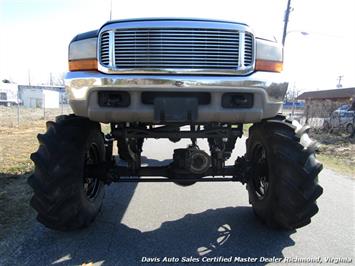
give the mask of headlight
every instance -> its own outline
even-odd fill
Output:
[[[256,39],[256,59],[255,70],[266,71],[277,72],[281,72],[283,68],[283,50],[281,45],[279,44],[274,42],[261,39]]]
[[[91,38],[79,40],[75,41],[75,39],[70,43],[69,48],[69,71],[88,70],[97,70],[97,58],[96,54],[97,38]]]

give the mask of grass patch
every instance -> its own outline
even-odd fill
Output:
[[[36,150],[38,146],[38,142],[36,137],[38,133],[42,133],[45,132],[45,121],[39,121],[37,122],[33,122],[31,126],[25,127],[14,128],[8,127],[3,127],[0,131],[0,173],[7,175],[20,175],[32,171],[33,167],[32,161],[29,159],[30,154]]]
[[[317,154],[317,159],[322,163],[325,168],[328,168],[342,174],[350,176],[354,178],[355,178],[355,165],[350,165],[343,160],[339,158],[332,156],[328,154]]]
[[[355,138],[349,138],[348,136],[341,133],[329,133],[318,131],[311,131],[310,136],[318,141],[320,145],[319,149],[319,153],[316,157],[328,168],[334,170],[338,172],[355,178]]]

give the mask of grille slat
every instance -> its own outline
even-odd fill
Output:
[[[199,61],[204,62],[215,61],[220,62],[221,58],[213,58],[199,57],[201,58],[195,57],[139,57],[133,58],[135,57],[131,57],[129,58],[121,58],[115,61],[118,62],[131,62],[132,60],[139,61],[147,61],[145,62],[154,61],[168,62],[187,61],[192,61],[194,62]],[[229,61],[236,63],[239,62],[235,59],[231,58],[223,58],[224,62]]]
[[[163,64],[123,64],[122,67],[125,67],[130,69],[140,67],[151,69],[164,67],[165,69],[176,68],[181,68],[186,69],[184,68],[201,69],[207,68],[212,69],[221,67],[224,68],[228,69],[232,69],[234,68],[233,65],[214,65],[202,64],[198,65],[194,64],[169,64],[168,68],[165,63]]]
[[[240,40],[244,40],[244,67],[253,66],[253,44],[253,36],[249,33],[245,33],[245,38],[240,39],[240,34],[239,30],[221,29],[179,28],[130,28],[128,29],[116,29],[100,33],[99,54],[100,64],[114,71],[127,70],[134,72],[134,69],[141,70],[152,70],[157,71],[167,69],[183,69],[188,71],[188,69],[201,70],[215,70],[220,72],[225,70],[229,73],[233,71],[237,72],[241,67],[239,63],[239,59],[240,47]]]
[[[108,66],[109,64],[109,44],[109,34],[106,32],[104,32],[101,36],[100,54],[100,60],[102,65]]]
[[[139,40],[133,39],[135,40],[119,40],[114,43],[117,45],[130,45],[135,44],[141,45],[145,45],[170,44],[190,44],[188,45],[195,44],[206,44],[211,45],[209,44],[215,45],[222,46],[220,40],[209,40],[208,42],[205,40],[189,40],[169,39],[163,39],[165,40],[158,39],[154,39],[150,38],[148,44],[147,40],[143,40],[143,39]],[[236,40],[231,41],[227,41],[223,40],[223,46],[235,46]]]
[[[191,54],[176,55],[174,54],[161,54],[157,53],[155,54],[149,53],[151,54],[135,54],[127,55],[129,54],[124,54],[119,57],[122,59],[129,59],[131,60],[137,58],[137,59],[152,58],[156,58],[167,59],[171,58],[175,59],[179,58],[184,59],[198,58],[196,59],[204,58],[210,58],[211,60],[215,60],[220,58],[224,58],[224,60],[236,60],[235,57],[226,55],[217,55],[219,54],[214,55],[210,55],[207,57],[205,55]]]
[[[159,40],[161,39],[161,35],[156,35],[158,36],[153,35],[137,36],[128,36],[130,37],[118,35],[119,40],[123,42],[134,41],[144,41],[148,38],[152,40]],[[220,36],[218,37],[209,37],[210,42],[211,41],[219,41],[234,42],[239,40],[238,36],[232,37],[233,36],[228,37],[224,37]],[[181,36],[179,35],[167,35],[169,36],[164,36],[164,40],[187,40],[186,35]],[[196,40],[205,40],[207,36],[190,36],[193,37],[195,41]]]
[[[129,48],[121,49],[122,48],[117,48],[115,49],[116,53],[134,54],[145,53],[149,54],[152,53],[158,53],[163,51],[165,53],[194,53],[198,54],[200,53],[204,53],[207,51],[213,54],[216,53],[223,55],[221,54],[237,54],[239,50],[235,49],[223,49],[223,51],[219,51],[218,49],[208,49],[210,50],[202,49],[197,49],[192,50],[188,48],[182,48],[180,46],[178,50],[178,48],[170,49],[172,48],[160,49],[155,50],[153,49],[142,49],[138,50]]]
[[[237,54],[239,50],[240,49],[238,49],[223,47],[223,49],[220,49],[220,47],[202,47],[204,46],[197,47],[199,46],[192,47],[170,46],[164,47],[154,46],[150,46],[148,50],[147,47],[136,47],[132,49],[132,47],[119,47],[114,50],[118,51],[116,50],[129,51],[149,50],[156,50],[160,51],[176,49],[177,50],[188,50],[193,51],[191,50],[205,51],[206,53],[210,50],[215,51],[220,51],[220,53],[224,53],[226,51],[235,51]]]
[[[245,47],[244,58],[244,62],[245,66],[251,66],[253,62],[253,40],[252,35],[248,34],[246,34],[245,37]]]
[[[173,42],[168,42],[164,41],[158,42],[148,40],[148,42],[142,43],[137,43],[133,42],[129,43],[125,43],[115,42],[116,46],[123,47],[133,47],[131,46],[138,47],[159,47],[163,46],[167,47],[171,46],[182,47],[190,47],[192,48],[197,47],[197,48],[201,47],[206,48],[206,46],[208,47],[229,48],[233,48],[237,45],[233,44],[229,44],[203,43],[206,45],[202,45],[204,44],[200,42],[192,42],[194,41],[188,42],[177,42],[179,41]]]

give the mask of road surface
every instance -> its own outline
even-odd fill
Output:
[[[230,265],[229,261],[250,262],[257,261],[254,265],[277,264],[279,260],[295,265],[305,260],[315,266],[320,258],[325,265],[327,258],[354,263],[355,230],[354,207],[354,180],[326,169],[320,174],[320,182],[325,192],[319,200],[320,212],[313,219],[309,226],[293,231],[276,231],[267,228],[255,218],[249,205],[245,187],[238,183],[200,183],[184,188],[171,183],[113,184],[107,188],[103,208],[96,220],[89,228],[76,232],[65,233],[52,231],[37,223],[34,219],[29,221],[28,229],[20,236],[9,236],[7,246],[1,246],[0,265],[79,265],[92,262],[96,265],[139,265],[143,262],[153,261],[163,263],[163,259],[175,262],[199,261],[201,265],[221,265],[223,260]],[[187,142],[173,144],[164,140],[149,140],[144,145],[143,159],[145,163],[156,164],[165,159],[171,158],[173,147],[184,147]],[[245,139],[239,140],[234,157],[245,152]],[[206,142],[202,141],[201,147],[207,148]]]

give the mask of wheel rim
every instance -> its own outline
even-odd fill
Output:
[[[98,177],[89,177],[85,175],[84,178],[83,182],[84,190],[86,197],[91,201],[95,199],[98,193],[100,184],[100,181]],[[92,143],[89,148],[86,154],[85,155],[85,167],[90,165],[94,165],[99,163],[100,161],[99,153],[97,145],[94,143]]]
[[[256,195],[260,201],[261,200],[264,199],[267,194],[269,190],[269,175],[267,157],[266,151],[264,147],[260,144],[255,146],[253,158],[253,163],[255,167],[255,172],[253,178],[253,182]]]

